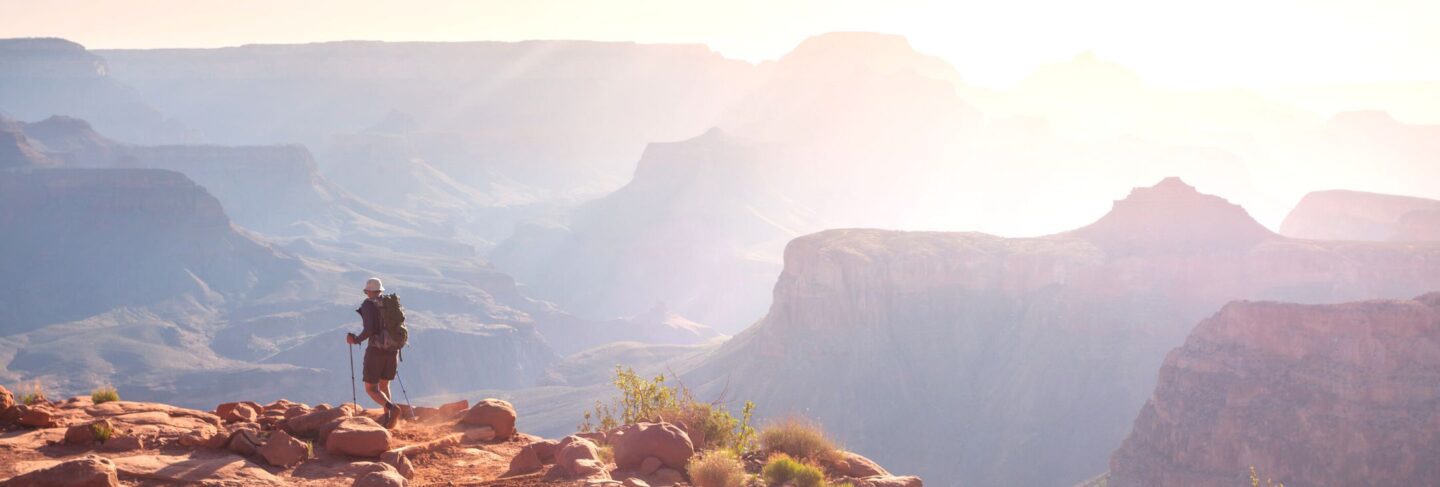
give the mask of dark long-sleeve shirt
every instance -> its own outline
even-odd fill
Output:
[[[356,311],[362,318],[363,331],[356,337],[361,341],[369,340],[368,344],[368,348],[378,348],[382,345],[379,343],[385,339],[383,320],[381,312],[381,307],[380,298],[373,299],[367,298]]]

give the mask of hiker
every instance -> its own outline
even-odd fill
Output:
[[[364,341],[368,341],[362,365],[364,387],[369,397],[385,409],[381,421],[386,428],[393,428],[400,418],[402,409],[391,400],[389,383],[396,378],[399,349],[390,347],[386,342],[388,336],[383,318],[381,294],[385,291],[382,282],[377,278],[371,278],[365,283],[364,292],[367,297],[356,311],[362,318],[363,330],[361,334],[347,333],[347,343],[357,345]]]

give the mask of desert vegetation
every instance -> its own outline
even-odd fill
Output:
[[[95,404],[102,404],[106,402],[117,401],[121,399],[116,388],[112,386],[103,386],[92,391],[91,396],[92,402]]]
[[[42,384],[38,379],[27,385],[23,385],[17,389],[17,400],[20,404],[31,405],[48,401],[45,390]]]
[[[740,417],[734,416],[724,405],[722,400],[703,402],[696,399],[692,392],[681,384],[672,386],[664,373],[647,380],[631,369],[616,365],[614,383],[619,394],[611,403],[597,402],[591,411],[585,413],[579,428],[581,432],[606,431],[622,426],[644,422],[669,422],[684,425],[704,438],[703,444],[694,445],[697,450],[725,449],[738,456],[752,450],[756,433],[750,423],[755,405],[747,401],[742,408]]]
[[[747,476],[743,462],[729,450],[711,450],[700,454],[691,461],[687,468],[687,472],[694,484],[698,487],[741,487],[745,483]]]
[[[796,459],[814,462],[832,462],[837,459],[840,450],[819,425],[800,417],[790,416],[767,425],[759,432],[759,440],[762,450],[771,454],[783,454]]]

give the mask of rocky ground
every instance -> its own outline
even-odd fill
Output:
[[[96,404],[88,396],[59,401],[36,400],[21,405],[6,389],[0,387],[0,479],[3,486],[207,485],[393,486],[458,485],[493,486],[578,485],[644,486],[689,485],[683,469],[695,450],[684,428],[667,423],[643,423],[605,432],[548,440],[515,431],[516,412],[508,402],[494,399],[406,409],[405,419],[388,431],[378,423],[383,413],[351,406],[307,405],[282,400],[266,405],[249,402],[224,403],[207,412],[154,403],[112,401]],[[874,463],[847,451],[838,465],[828,466],[831,476],[853,482],[856,487],[920,487],[918,477],[893,477]],[[746,462],[750,470],[759,471],[759,456]]]

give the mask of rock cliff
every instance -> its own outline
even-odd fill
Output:
[[[1240,301],[1229,304],[1196,327],[1182,346],[1167,354],[1154,394],[1136,418],[1132,432],[1110,460],[1110,486],[1215,487],[1245,484],[1252,466],[1265,477],[1289,486],[1338,485],[1434,485],[1440,478],[1440,395],[1433,385],[1440,382],[1440,292],[1409,300],[1369,301],[1322,305]]]
[[[1237,207],[1173,179],[1137,190],[1096,223],[1078,230],[1042,238],[1010,239],[975,233],[905,232],[851,229],[826,231],[796,239],[786,247],[784,270],[775,286],[773,304],[764,320],[732,339],[684,379],[695,388],[756,400],[762,416],[804,411],[834,426],[843,441],[895,468],[920,473],[942,485],[1054,485],[1079,482],[1105,470],[1108,453],[1120,444],[1150,392],[1165,353],[1181,343],[1193,324],[1233,299],[1268,299],[1325,302],[1412,295],[1440,287],[1440,246],[1296,241],[1266,232]]]

